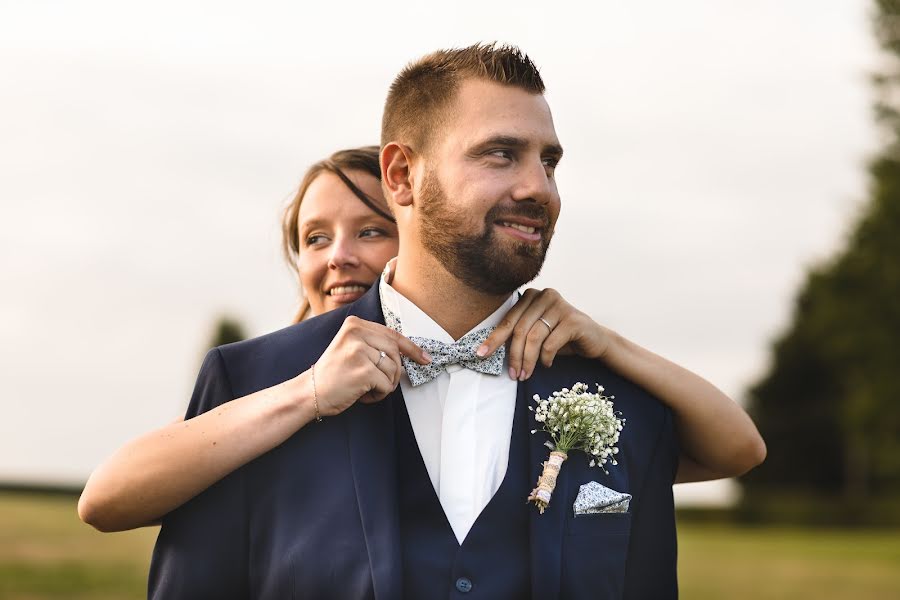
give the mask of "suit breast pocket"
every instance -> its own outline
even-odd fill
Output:
[[[630,533],[631,519],[631,513],[595,513],[591,514],[569,516],[566,520],[565,532],[567,536],[626,536]]]
[[[561,598],[620,598],[623,592],[625,567],[627,558],[631,527],[631,513],[598,513],[567,517],[563,542],[562,565],[563,572]]]

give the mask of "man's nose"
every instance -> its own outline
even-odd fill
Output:
[[[338,269],[358,266],[360,262],[359,256],[357,250],[357,245],[354,240],[342,237],[334,240],[330,250],[328,265],[329,269]]]
[[[512,198],[517,201],[530,200],[542,205],[546,205],[553,201],[556,193],[551,178],[548,174],[547,168],[542,159],[535,159],[523,165],[518,187]]]

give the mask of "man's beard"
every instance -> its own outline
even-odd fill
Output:
[[[541,270],[552,235],[550,216],[545,207],[533,202],[516,202],[492,207],[484,217],[484,228],[482,232],[470,233],[464,230],[469,217],[461,210],[454,210],[434,174],[430,172],[425,175],[420,197],[421,223],[420,230],[424,247],[454,276],[470,288],[492,295],[508,294],[535,278]],[[495,224],[498,220],[512,218],[517,216],[542,221],[540,244],[497,239]]]

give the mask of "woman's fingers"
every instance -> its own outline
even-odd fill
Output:
[[[369,334],[365,339],[369,344],[381,350],[393,352],[395,351],[421,364],[428,364],[432,361],[430,355],[406,337],[399,333],[383,325],[372,322],[366,322],[366,326]]]
[[[318,398],[324,415],[341,413],[356,401],[371,402],[382,399],[397,387],[401,376],[401,351],[421,362],[428,362],[419,348],[406,338],[381,325],[350,316],[346,319],[338,333],[318,361],[315,371]]]
[[[380,353],[373,361],[391,381],[393,390],[399,383],[403,373],[402,368],[401,356],[405,356],[421,364],[428,364],[432,361],[431,356],[406,337],[380,324],[367,322],[366,326],[367,330],[365,338],[366,343]],[[382,351],[385,358],[380,357]]]
[[[397,353],[393,356],[386,351],[380,350],[375,358],[374,363],[375,367],[385,374],[391,381],[394,381],[395,376],[400,369],[399,353]]]
[[[429,364],[432,360],[431,356],[424,350],[415,344],[406,337],[392,330],[386,328],[391,334],[399,350],[400,354],[404,355],[418,363],[424,365]]]
[[[543,358],[549,353],[551,361],[555,356],[557,348],[550,351],[551,347],[547,345],[553,337],[559,338],[563,330],[562,321],[562,312],[558,305],[553,305],[533,322],[525,340],[521,362],[522,364],[519,379],[524,380],[531,376],[539,358],[545,366],[549,363]]]
[[[520,315],[517,322],[514,326],[512,336],[508,343],[508,359],[510,370],[510,376],[515,379],[524,380],[532,373],[544,339],[549,335],[551,329],[538,319],[543,318],[549,321],[552,317],[551,326],[555,321],[556,317],[552,315],[555,306],[561,299],[558,293],[550,288],[539,292],[535,290],[531,300],[526,308]]]
[[[382,400],[396,388],[392,377],[388,376],[382,368],[382,364],[377,365],[373,362],[370,371],[370,382],[372,386],[368,393],[359,398],[364,403],[370,403]],[[387,357],[381,363],[388,362]]]
[[[428,364],[432,360],[430,356],[406,337],[384,326],[374,323],[370,323],[371,327],[366,342],[375,349],[386,354],[380,366],[384,366],[384,372],[393,381],[393,387],[398,386],[403,373],[401,356],[405,356],[421,364]],[[393,367],[388,367],[384,364],[389,358]]]
[[[572,306],[555,290],[549,288],[541,291],[529,290],[517,306],[517,311],[510,311],[509,316],[517,320],[511,327],[507,324],[502,334],[507,335],[510,328],[512,333],[508,343],[508,359],[510,370],[510,377],[521,381],[531,377],[539,359],[544,366],[550,366],[558,353],[570,350],[570,343],[581,339],[587,331],[581,330],[589,325],[580,317],[584,316]]]
[[[521,317],[538,295],[538,291],[529,287],[523,294],[515,305],[506,313],[501,321],[491,333],[482,345],[476,351],[476,355],[483,358],[491,355],[513,335],[514,328],[519,321]]]
[[[541,347],[539,356],[541,364],[545,367],[550,367],[558,353],[562,352],[569,342],[576,338],[578,334],[578,325],[575,319],[567,317],[563,317],[549,335],[544,339]]]

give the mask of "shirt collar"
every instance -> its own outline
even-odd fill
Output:
[[[388,284],[386,278],[389,274],[392,263],[389,263],[379,280],[379,290],[383,314],[389,310],[395,315],[401,324],[400,333],[407,337],[414,336],[428,338],[448,343],[454,343],[454,339],[424,311]],[[518,291],[514,291],[501,306],[467,333],[488,327],[497,327],[505,315],[518,301]],[[388,320],[385,313],[386,323]]]

